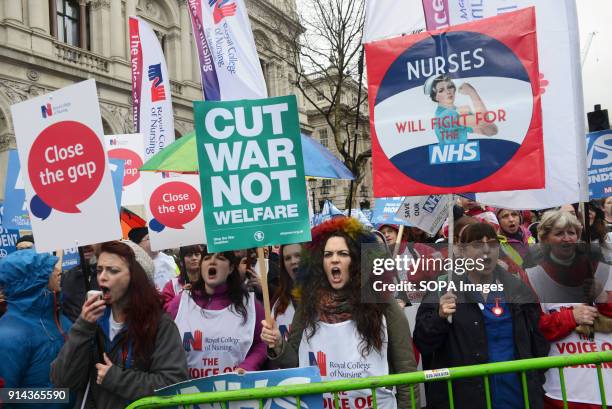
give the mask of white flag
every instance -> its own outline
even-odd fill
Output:
[[[369,0],[367,7],[368,14],[364,38],[368,41],[405,33],[411,31],[405,23],[405,18],[424,14],[428,31],[468,22],[532,6],[536,9],[539,67],[543,77],[541,81],[542,94],[543,132],[546,187],[542,189],[484,193],[476,193],[476,201],[486,204],[521,209],[541,209],[581,201],[588,201],[588,183],[586,171],[586,150],[584,142],[585,124],[583,108],[582,81],[580,69],[579,36],[575,2],[571,0],[493,0],[469,3],[462,0],[423,0],[420,9],[410,0],[410,11],[407,15],[407,1]]]
[[[250,23],[245,5],[243,0],[187,0],[192,23],[193,32],[199,58],[203,93],[206,100],[227,100],[267,98],[267,90]]]
[[[132,81],[133,116],[134,132],[145,134],[145,161],[175,140],[170,81],[163,52],[155,33],[147,23],[135,17],[130,17],[129,21],[130,29],[130,46]]]

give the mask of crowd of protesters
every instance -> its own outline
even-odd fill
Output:
[[[258,266],[255,249],[210,253],[205,245],[182,246],[175,254],[151,251],[147,228],[132,229],[127,240],[85,246],[83,264],[63,272],[55,255],[36,253],[33,236],[22,236],[17,251],[0,260],[0,386],[13,388],[58,387],[70,389],[70,403],[44,407],[118,408],[167,386],[186,380],[225,373],[318,365],[323,380],[346,379],[350,371],[329,371],[326,362],[359,362],[357,376],[372,376],[612,349],[612,196],[602,202],[590,202],[586,218],[575,205],[535,212],[488,208],[468,199],[460,199],[454,209],[454,248],[448,249],[448,225],[433,237],[415,227],[403,229],[387,223],[370,230],[352,218],[336,217],[312,229],[312,241],[266,249],[266,265]],[[596,368],[585,365],[565,369],[564,392],[559,370],[527,371],[523,382],[516,372],[488,377],[492,408],[524,408],[523,387],[531,408],[562,408],[562,394],[566,393],[570,409],[593,409],[602,405]],[[466,269],[466,274],[434,268],[397,268],[382,277],[389,282],[453,282],[456,288],[469,285],[499,285],[490,291],[418,291],[374,292],[371,256],[367,249],[384,257],[403,256],[413,259],[451,257],[482,261],[481,268]],[[484,378],[476,377],[453,381],[453,400],[456,408],[486,408]],[[449,408],[446,382],[428,382],[422,394],[414,393],[416,407]],[[376,388],[376,403],[383,408],[412,407],[410,387]],[[342,407],[372,407],[371,391],[353,391],[343,395]],[[273,319],[265,321],[260,269],[267,268]],[[606,396],[612,396],[612,366],[603,364],[602,373]],[[202,348],[204,336],[207,342],[226,342],[211,348]],[[333,406],[333,398],[324,395],[327,408]]]

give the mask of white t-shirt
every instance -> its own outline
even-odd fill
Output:
[[[124,323],[119,323],[114,320],[112,312],[109,317],[109,337],[111,342],[112,342],[117,334],[123,329],[124,325]]]
[[[166,283],[172,279],[177,276],[177,267],[174,259],[170,256],[160,251],[153,260],[155,269],[154,274],[154,283],[158,291],[162,291]]]

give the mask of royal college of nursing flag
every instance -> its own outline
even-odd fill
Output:
[[[535,6],[537,25],[539,68],[542,74],[541,91],[545,169],[545,189],[476,193],[476,201],[486,204],[524,209],[541,209],[579,201],[588,201],[588,194],[586,172],[586,151],[584,141],[584,119],[577,16],[575,2],[571,0],[490,0],[468,3],[461,0],[422,0],[422,4],[410,0],[411,8],[408,16],[415,21],[420,18],[428,30],[437,30],[450,26],[486,18],[528,7]],[[368,0],[364,43],[413,31],[419,28],[417,23],[408,29],[401,26],[408,15],[404,12],[398,12],[398,7],[406,7],[409,1],[395,2],[388,0]]]
[[[255,45],[246,7],[243,0],[188,0],[188,6],[192,23],[193,32],[200,63],[200,68],[204,100],[229,100],[267,98],[266,85]]]
[[[171,85],[163,52],[156,35],[149,25],[141,19],[134,17],[129,17],[130,45],[134,132],[145,134],[145,161],[174,141],[175,137],[171,96]]]

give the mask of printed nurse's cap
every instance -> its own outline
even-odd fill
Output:
[[[432,75],[425,81],[424,88],[424,94],[428,96],[431,94],[432,87],[433,85],[433,81],[439,76],[437,75]]]

